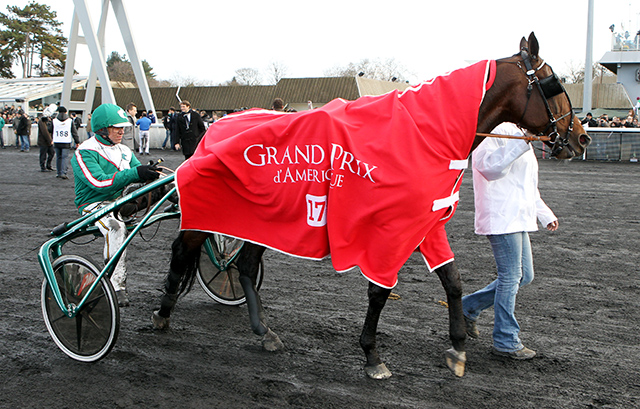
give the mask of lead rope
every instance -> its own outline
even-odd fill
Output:
[[[550,138],[547,136],[524,136],[508,135],[492,134],[480,133],[476,133],[476,136],[487,137],[501,138],[510,139],[517,139],[534,142],[535,141],[539,141],[544,143],[546,141],[550,141]],[[544,153],[545,152],[551,154],[551,152],[545,151],[544,146],[545,146],[543,143],[542,149],[532,144],[533,149]]]
[[[540,142],[550,141],[549,137],[545,135],[535,136],[527,136],[505,135],[485,133],[476,133],[476,136],[485,137],[503,138],[508,139],[519,139],[527,141],[542,141]]]

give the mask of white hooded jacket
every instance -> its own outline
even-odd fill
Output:
[[[481,235],[493,235],[538,230],[536,218],[545,226],[558,219],[540,197],[538,186],[538,163],[532,146],[523,140],[498,138],[486,138],[473,153],[472,162],[475,205],[475,233]],[[503,123],[496,127],[491,133],[505,135],[523,135],[522,131],[513,123]]]

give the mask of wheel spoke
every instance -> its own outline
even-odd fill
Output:
[[[75,317],[76,323],[76,331],[77,345],[77,349],[78,351],[82,351],[82,344],[81,346],[82,338],[82,315],[78,315]]]
[[[209,281],[206,282],[206,285],[209,286],[218,276],[224,272],[219,270],[218,270]]]
[[[98,304],[101,300],[105,298],[105,294],[106,293],[102,292],[98,295],[91,299],[88,299],[86,303],[84,304],[83,309],[83,310],[87,309],[87,313],[93,312],[92,311]]]
[[[108,337],[109,333],[108,329],[106,329],[98,324],[88,313],[86,314],[82,314],[80,315],[84,316],[87,322],[92,325],[93,328],[97,330],[99,334],[103,336],[104,338]]]
[[[234,284],[233,279],[233,275],[232,277],[231,271],[228,270],[227,277],[227,279],[223,288],[224,290],[224,287],[229,287],[231,290],[232,295],[233,299],[235,299],[239,298],[236,293]]]

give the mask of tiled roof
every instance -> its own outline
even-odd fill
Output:
[[[275,88],[274,97],[282,98],[287,103],[305,103],[310,100],[318,104],[324,104],[336,98],[342,98],[348,100],[358,99],[359,95],[355,78],[351,77],[323,77],[321,78],[284,78],[279,81]]]
[[[378,95],[397,89],[404,90],[409,84],[350,77],[323,77],[319,78],[287,78],[281,79],[276,86],[245,86],[183,87],[179,89],[180,100],[188,100],[194,108],[199,109],[230,112],[239,109],[256,107],[269,109],[275,97],[281,98],[288,104],[302,104],[306,106],[307,101],[312,100],[315,106],[321,106],[336,98],[354,100],[363,95]],[[150,88],[156,110],[166,112],[171,106],[179,110],[179,101],[176,95],[178,87]],[[135,103],[140,111],[144,106],[140,93],[137,88],[114,88],[113,91],[118,105],[125,107],[130,102]],[[74,90],[72,96],[73,100],[84,100],[84,90]],[[94,100],[94,109],[101,103],[101,91],[97,88]]]

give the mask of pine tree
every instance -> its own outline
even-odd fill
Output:
[[[22,8],[15,6],[7,6],[8,13],[0,13],[0,37],[0,76],[10,78],[14,77],[10,69],[14,61],[18,61],[22,68],[22,77],[59,75],[63,72],[65,56],[64,49],[67,45],[67,41],[60,28],[62,23],[56,20],[57,13],[48,6],[33,1]]]

